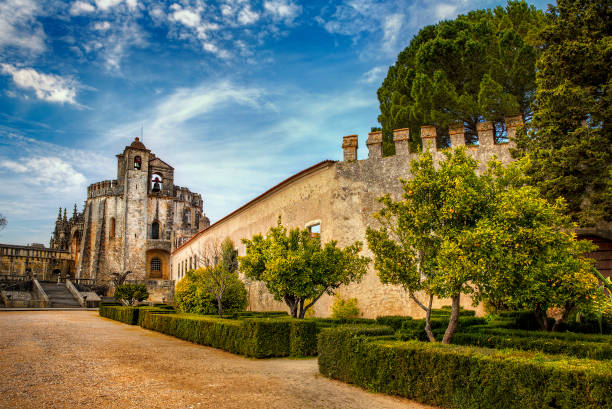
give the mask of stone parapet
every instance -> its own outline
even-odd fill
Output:
[[[421,135],[423,152],[427,151],[432,152],[436,151],[436,138],[437,134],[436,131],[436,127],[432,125],[421,126]]]
[[[123,194],[123,186],[119,184],[117,180],[106,180],[89,185],[87,190],[87,194],[88,198],[91,198],[103,196],[114,196]]]
[[[378,158],[382,157],[382,131],[373,131],[368,134],[368,138],[366,144],[368,148],[368,158]]]
[[[453,148],[465,145],[465,128],[463,123],[458,123],[449,125],[449,134],[451,142],[451,147]]]
[[[393,130],[393,140],[395,145],[396,155],[406,155],[410,154],[410,148],[409,144],[410,136],[410,132],[409,128],[402,128]]]
[[[148,239],[146,242],[146,250],[164,250],[170,252],[171,250],[171,240],[164,240]]]
[[[487,147],[491,146],[495,144],[494,134],[495,130],[493,122],[488,121],[486,122],[481,122],[477,124],[477,130],[479,146],[482,147]]]
[[[349,162],[358,160],[357,159],[358,139],[358,135],[354,134],[352,135],[348,135],[343,137],[342,147],[344,154],[344,161]]]

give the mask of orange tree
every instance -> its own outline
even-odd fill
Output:
[[[569,229],[573,227],[563,213],[562,201],[552,204],[541,197],[536,189],[525,185],[522,170],[525,165],[521,162],[505,168],[497,161],[491,161],[483,174],[477,174],[478,162],[467,154],[464,147],[444,152],[445,157],[435,166],[431,154],[425,153],[411,164],[412,179],[402,180],[404,192],[402,200],[396,201],[387,195],[379,199],[384,206],[375,216],[381,224],[377,229],[369,227],[366,233],[368,244],[374,255],[375,267],[382,282],[402,285],[416,303],[425,311],[427,335],[431,342],[436,341],[430,326],[430,315],[434,296],[452,299],[451,315],[442,343],[450,343],[458,323],[461,294],[470,294],[474,302],[489,299],[502,300],[508,305],[519,308],[533,308],[543,317],[549,307],[560,306],[569,311],[594,296],[597,282],[590,273],[591,261],[583,254],[592,248],[588,242],[577,241]],[[426,295],[425,301],[418,298],[419,291]]]
[[[319,236],[313,237],[309,231],[296,228],[288,231],[281,223],[280,216],[277,225],[270,228],[265,237],[260,234],[253,236],[252,240],[242,239],[247,248],[245,257],[240,257],[240,270],[249,278],[263,281],[270,292],[277,300],[285,302],[294,318],[304,318],[306,311],[314,305],[323,294],[333,295],[338,287],[361,280],[371,259],[359,255],[363,243],[357,242],[344,248],[339,248],[335,240],[322,245]]]

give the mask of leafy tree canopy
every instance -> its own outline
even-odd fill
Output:
[[[216,274],[211,267],[203,267],[195,270],[191,270],[186,273],[185,277],[178,282],[175,291],[175,299],[181,311],[190,313],[205,314],[219,314],[218,292],[211,292],[209,283],[214,279],[210,278]],[[225,290],[221,294],[221,312],[232,312],[244,310],[247,305],[247,292],[244,284],[238,277],[236,273],[226,276]]]
[[[139,302],[147,299],[149,295],[145,285],[143,284],[128,283],[126,284],[121,284],[116,287],[114,294],[114,298],[120,301],[126,305],[135,305]]]
[[[530,154],[531,166],[526,170],[547,199],[554,201],[558,196],[566,199],[571,217],[582,226],[594,225],[603,221],[612,222],[612,134],[610,126],[612,91],[610,68],[612,53],[612,7],[610,1],[582,0],[559,0],[557,7],[549,10],[550,24],[542,32],[543,50],[538,65],[536,101],[531,129],[517,138],[518,157]]]
[[[393,152],[392,129],[411,128],[411,144],[414,148],[420,144],[420,126],[427,124],[437,125],[439,135],[445,135],[449,123],[464,122],[466,129],[466,137],[470,143],[475,140],[477,122],[481,120],[502,121],[504,116],[521,114],[528,117],[535,90],[535,65],[537,57],[538,33],[545,19],[545,14],[522,1],[510,1],[505,8],[499,7],[492,10],[477,10],[448,21],[425,27],[412,39],[409,46],[400,53],[396,63],[389,68],[387,76],[378,91],[381,112],[378,119],[383,128],[384,152],[389,155]],[[448,143],[441,139],[440,144]]]
[[[270,228],[266,236],[256,235],[250,240],[242,239],[247,247],[246,256],[240,258],[240,269],[248,278],[263,281],[271,294],[278,300],[287,303],[293,317],[303,318],[307,310],[314,305],[323,294],[333,295],[338,287],[360,280],[365,273],[370,259],[359,255],[363,244],[357,242],[343,249],[338,247],[336,241],[331,241],[322,246],[319,236],[311,234],[308,230],[292,229],[288,231],[282,224],[280,216],[277,225]]]
[[[497,161],[490,161],[486,173],[477,175],[478,162],[467,154],[464,146],[452,151],[445,151],[445,158],[435,167],[431,153],[425,153],[411,164],[412,179],[402,182],[404,186],[403,200],[395,201],[388,195],[381,198],[383,207],[376,217],[382,223],[379,229],[368,228],[366,234],[369,246],[375,256],[375,267],[382,282],[403,285],[413,300],[426,312],[426,330],[431,341],[435,341],[429,322],[433,297],[452,298],[451,318],[442,342],[450,343],[457,324],[461,294],[471,294],[475,302],[491,298],[502,299],[515,306],[537,308],[545,312],[548,307],[557,306],[572,308],[580,302],[588,302],[596,289],[596,280],[591,273],[592,261],[583,254],[591,248],[590,243],[577,241],[567,230],[572,225],[562,214],[562,202],[553,205],[539,195],[537,189],[525,185],[521,161],[505,168]],[[415,293],[423,291],[428,300],[421,300]]]

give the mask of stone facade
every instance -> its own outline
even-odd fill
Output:
[[[148,149],[137,138],[117,156],[117,179],[94,183],[88,187],[87,199],[82,217],[83,221],[82,236],[76,257],[76,277],[108,281],[110,273],[131,271],[130,280],[169,280],[171,275],[170,268],[170,252],[200,230],[208,227],[209,222],[203,211],[203,201],[201,195],[174,184],[174,169]]]
[[[0,244],[0,275],[36,275],[39,280],[57,280],[58,275],[66,276],[74,272],[74,264],[70,252],[64,249],[46,248],[41,244],[34,244],[27,246]]]
[[[324,161],[291,177],[197,234],[172,253],[172,280],[179,281],[189,269],[195,267],[199,254],[212,244],[228,237],[232,239],[241,256],[246,250],[240,239],[266,232],[275,223],[280,215],[284,224],[289,227],[319,228],[322,241],[337,240],[341,247],[358,240],[364,243],[364,254],[373,257],[366,244],[365,233],[367,226],[375,226],[377,222],[372,216],[380,207],[377,198],[389,192],[394,198],[401,198],[402,186],[398,178],[410,178],[410,162],[418,153],[409,151],[409,129],[402,129],[394,131],[394,140],[397,152],[395,156],[382,157],[382,138],[379,132],[371,132],[366,144],[369,149],[369,159],[357,160],[357,135],[350,135],[343,138],[344,162]],[[371,264],[362,282],[343,287],[339,291],[342,296],[357,298],[360,309],[365,317],[375,317],[379,315],[403,315],[422,316],[422,311],[401,287],[381,284]],[[510,143],[494,144],[493,126],[484,123],[480,128],[479,144],[468,146],[468,152],[480,162],[481,171],[494,155],[504,163],[511,162]],[[245,280],[249,294],[249,308],[253,310],[286,310],[285,304],[274,300],[262,283]],[[444,156],[436,147],[436,127],[422,127],[423,148],[431,151],[436,162]],[[332,297],[324,296],[314,306],[316,316],[329,316],[331,311]],[[508,118],[507,123],[508,137],[513,137],[517,127],[523,122],[518,118]],[[451,140],[457,145],[466,143],[462,128],[454,127]],[[465,296],[461,305],[471,309],[471,300]],[[449,300],[436,300],[435,306],[449,304]]]

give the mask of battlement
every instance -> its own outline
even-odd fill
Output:
[[[493,149],[498,150],[502,149],[507,150],[512,147],[517,128],[523,125],[522,116],[505,117],[505,123],[508,142],[495,144],[495,127],[493,122],[480,122],[477,126],[478,144],[469,145],[470,149],[486,151]],[[411,150],[409,142],[410,138],[410,130],[406,128],[393,130],[393,139],[397,156],[409,155],[418,153]],[[438,149],[436,143],[437,134],[436,127],[432,125],[421,126],[421,138],[423,151],[436,152]],[[368,148],[368,158],[382,158],[382,131],[369,132],[366,144]],[[343,136],[342,146],[344,153],[344,162],[357,161],[358,135]],[[450,147],[465,146],[465,126],[461,123],[449,126]]]
[[[202,208],[203,204],[202,196],[198,193],[191,192],[188,188],[174,185],[174,190],[173,195],[176,199],[187,202],[196,207]]]
[[[90,198],[105,196],[121,195],[123,192],[123,186],[119,185],[118,180],[107,180],[95,183],[88,186],[87,193],[87,197]]]

